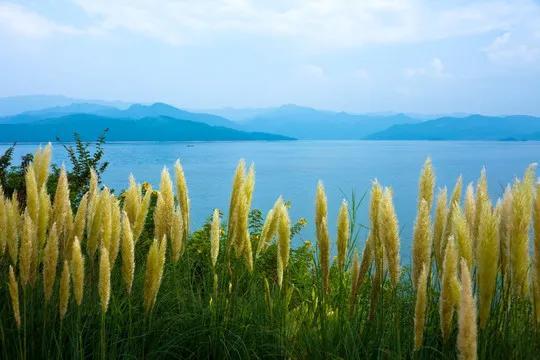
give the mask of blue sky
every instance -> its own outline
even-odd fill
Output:
[[[244,107],[261,107],[292,103],[320,108],[356,112],[398,111],[424,113],[540,114],[540,2],[531,0],[485,1],[353,0],[203,0],[183,1],[161,0],[56,0],[0,1],[0,96],[35,94],[61,94],[75,97],[144,102],[163,101],[187,108]]]

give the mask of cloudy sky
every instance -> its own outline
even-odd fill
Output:
[[[540,1],[526,0],[489,1],[353,0],[73,0],[0,1],[0,96],[32,94],[60,94],[77,97],[146,102],[163,101],[190,108],[239,107],[258,107],[292,103],[320,108],[358,112],[401,111],[423,113],[474,112],[492,114],[522,113],[540,115]]]

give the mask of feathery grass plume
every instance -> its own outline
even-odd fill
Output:
[[[451,235],[448,240],[444,254],[441,281],[441,285],[439,305],[440,324],[443,340],[445,343],[447,341],[450,335],[452,327],[453,316],[457,306],[459,305],[460,287],[458,277],[458,254],[456,244],[453,236]]]
[[[465,259],[470,269],[473,265],[473,246],[468,224],[465,216],[459,205],[455,204],[454,205],[452,227],[452,232],[458,246],[460,258],[461,257]]]
[[[360,264],[359,272],[356,283],[356,287],[359,288],[362,284],[365,277],[368,272],[370,267],[373,260],[373,239],[370,231],[366,240],[364,247]]]
[[[184,224],[182,212],[181,207],[177,205],[173,214],[171,234],[171,257],[173,262],[177,262],[180,258],[183,248],[183,242],[185,233],[183,228]]]
[[[236,255],[239,256],[244,255],[248,269],[250,272],[253,268],[253,264],[251,250],[251,243],[248,225],[249,206],[247,202],[246,195],[246,191],[240,191],[238,200],[234,215],[233,215],[236,219],[236,223],[234,228],[237,244],[235,249],[236,251]]]
[[[534,296],[536,319],[537,324],[540,324],[540,256],[540,183],[535,184],[535,195],[533,215],[534,243],[534,257],[533,266],[534,266],[532,279],[534,288]]]
[[[415,333],[414,340],[415,344],[414,349],[416,351],[422,347],[423,341],[425,322],[427,302],[427,279],[428,275],[427,264],[423,263],[416,287],[416,299],[415,308],[414,327]]]
[[[56,223],[53,224],[50,229],[46,245],[44,249],[43,262],[43,282],[45,301],[46,303],[50,300],[52,293],[56,276],[57,265],[59,252],[58,247],[58,237],[56,227]]]
[[[71,271],[73,283],[73,291],[74,295],[77,305],[81,305],[84,293],[85,264],[85,261],[81,249],[80,242],[77,236],[73,240],[71,259]]]
[[[102,193],[106,195],[103,200],[103,204],[101,209],[102,213],[101,222],[101,230],[100,245],[105,247],[110,254],[110,247],[112,235],[112,207],[113,195],[111,195],[109,189],[105,188]]]
[[[136,181],[132,173],[129,176],[129,185],[127,189],[124,193],[124,204],[123,208],[127,215],[130,221],[130,225],[133,226],[140,210],[142,198],[140,187],[136,182]]]
[[[376,272],[375,277],[380,276],[382,279],[383,269],[383,264],[384,248],[381,237],[380,218],[380,206],[383,199],[383,191],[381,186],[376,179],[372,184],[369,213],[370,223],[370,238],[372,242],[371,249],[376,267]]]
[[[323,183],[319,180],[317,184],[316,195],[315,223],[316,227],[317,237],[318,237],[320,225],[323,219],[327,218],[327,199]]]
[[[7,211],[6,202],[1,185],[0,186],[0,258],[4,254],[6,246],[7,240]]]
[[[324,292],[328,292],[329,288],[330,246],[327,222],[327,200],[323,184],[320,180],[317,185],[315,208],[315,218],[316,232],[319,250],[319,261],[321,269]]]
[[[325,293],[328,293],[330,289],[330,283],[329,279],[330,271],[330,242],[327,221],[326,216],[322,221],[319,226],[319,230],[320,236],[318,243],[319,249],[319,260],[321,269],[323,289]]]
[[[510,265],[510,239],[511,235],[512,213],[512,193],[510,185],[508,185],[505,190],[502,200],[499,229],[500,243],[500,261],[501,273],[504,277],[506,282],[510,275],[509,271]]]
[[[452,232],[452,222],[453,204],[456,203],[460,204],[461,200],[463,183],[462,176],[460,175],[457,180],[452,192],[448,206],[446,223],[442,240],[440,248],[441,254],[446,248],[446,243],[448,239]]]
[[[7,225],[6,228],[6,241],[8,252],[10,256],[12,264],[15,265],[17,264],[19,245],[19,224],[21,221],[21,216],[19,212],[19,207],[16,192],[11,199],[6,199],[5,205],[6,211],[6,220]]]
[[[19,305],[19,290],[17,281],[12,265],[9,265],[9,280],[8,285],[11,301],[13,312],[14,317],[18,330],[21,326],[21,321]]]
[[[39,148],[34,155],[33,161],[33,165],[35,172],[37,187],[39,189],[46,185],[49,174],[49,169],[52,153],[52,146],[50,142],[43,148],[39,147]]]
[[[350,314],[352,315],[354,311],[357,300],[359,285],[360,285],[358,281],[360,273],[360,264],[358,254],[358,252],[355,248],[351,269],[351,290],[349,303],[350,309]]]
[[[129,217],[125,211],[122,217],[122,244],[121,248],[122,266],[122,275],[126,288],[128,294],[130,295],[134,276],[135,265],[134,244],[133,235],[130,224]]]
[[[165,166],[161,174],[160,188],[158,194],[156,206],[154,212],[155,234],[156,238],[161,239],[165,234],[169,239],[174,209],[174,198],[172,184],[168,170]]]
[[[60,280],[59,299],[59,312],[61,321],[64,318],[67,311],[70,295],[70,283],[71,281],[70,276],[70,272],[67,260],[64,260],[63,267]]]
[[[234,245],[238,245],[236,230],[237,217],[237,209],[238,205],[241,195],[244,191],[245,166],[245,162],[242,158],[238,164],[236,168],[235,173],[233,180],[233,185],[231,193],[229,209],[228,230],[227,229],[228,239],[228,245],[229,249]]]
[[[433,226],[432,242],[434,255],[438,271],[440,276],[442,270],[443,252],[445,243],[444,238],[446,231],[446,225],[448,213],[447,202],[447,191],[446,187],[441,188],[437,195],[435,211],[435,216]]]
[[[482,207],[489,199],[487,182],[486,169],[482,168],[481,172],[480,177],[477,184],[475,202],[475,213],[473,226],[472,231],[473,249],[475,249],[478,241],[479,230],[480,220],[481,222]]]
[[[110,258],[110,264],[111,268],[114,268],[114,265],[119,252],[120,245],[121,229],[121,212],[118,200],[113,196],[111,196],[111,237],[109,247],[108,249]]]
[[[283,202],[281,195],[276,201],[272,209],[268,212],[263,226],[258,244],[256,253],[257,255],[266,249],[276,234],[278,225],[281,207]]]
[[[187,241],[189,236],[190,220],[190,201],[184,172],[179,160],[177,160],[175,164],[175,173],[176,185],[177,197],[181,210],[182,215],[182,219],[183,239]]]
[[[459,359],[466,360],[473,360],[477,359],[477,320],[475,300],[473,294],[470,271],[465,260],[461,259],[461,292],[458,319],[458,325],[457,346]]]
[[[339,210],[337,222],[337,240],[338,260],[338,264],[340,271],[344,271],[345,265],[345,259],[347,254],[348,244],[350,236],[350,232],[349,215],[347,200],[343,200],[341,206]]]
[[[144,228],[150,205],[151,198],[153,191],[151,185],[146,184],[146,188],[144,196],[141,203],[140,209],[138,213],[135,221],[132,228],[133,234],[133,239],[135,244],[137,242]]]
[[[432,209],[431,208],[433,201],[435,181],[435,176],[432,164],[431,158],[429,156],[425,162],[422,170],[420,176],[419,184],[418,203],[419,208],[423,198],[428,205],[428,209]]]
[[[144,297],[144,306],[147,313],[151,311],[154,306],[161,283],[163,273],[163,269],[165,261],[166,242],[166,236],[159,244],[156,238],[150,247],[147,258],[145,274]]]
[[[246,194],[246,198],[247,202],[251,205],[254,190],[255,182],[255,168],[253,163],[252,163],[249,168],[246,175],[244,185]]]
[[[49,225],[49,220],[51,208],[51,204],[49,195],[48,195],[46,187],[43,185],[39,193],[39,210],[37,222],[37,236],[38,242],[41,248],[47,240],[47,232]]]
[[[74,220],[73,231],[69,238],[73,238],[83,239],[86,223],[88,204],[88,193],[85,193],[81,199]]]
[[[291,234],[290,229],[290,221],[288,213],[286,206],[282,203],[282,207],[279,213],[278,236],[278,248],[277,255],[279,259],[278,262],[278,267],[279,271],[278,276],[278,284],[280,288],[282,287],[283,273],[286,269],[288,265],[289,260],[290,248],[290,238]]]
[[[473,185],[472,183],[469,183],[466,189],[465,197],[463,206],[465,217],[467,221],[471,233],[471,237],[474,233],[473,230],[476,219],[476,198]]]
[[[210,252],[212,265],[215,269],[219,252],[220,238],[220,215],[218,209],[214,209],[211,226],[210,232],[210,236],[211,250]]]
[[[99,190],[98,185],[99,187],[99,179],[95,169],[91,168],[90,171],[90,175],[89,188],[88,193],[89,193],[91,197],[97,195],[97,193]]]
[[[479,305],[479,312],[480,328],[484,329],[489,318],[492,300],[495,291],[499,260],[499,251],[500,247],[499,240],[499,230],[500,208],[493,209],[488,199],[482,205],[482,212],[480,213],[479,232],[477,251],[477,274]]]
[[[88,194],[87,207],[86,230],[89,235],[92,224],[92,219],[95,213],[98,203],[99,198],[98,183],[97,175],[93,168],[90,169],[90,174],[89,189],[86,193]]]
[[[511,280],[514,293],[520,296],[526,296],[528,289],[528,283],[527,278],[529,263],[529,231],[531,220],[533,201],[533,188],[535,173],[535,164],[529,166],[522,181],[516,180],[513,186],[512,191],[513,196],[512,203],[512,214],[513,214],[511,226],[510,251],[511,263]]]
[[[429,269],[430,268],[431,248],[430,222],[429,207],[427,202],[424,200],[420,203],[414,227],[413,240],[413,262],[412,267],[413,283],[415,288],[424,266]]]
[[[20,251],[19,252],[19,274],[21,282],[21,286],[24,288],[30,281],[31,273],[31,268],[33,259],[34,239],[34,226],[30,217],[28,213],[24,213],[24,220],[22,234]]]
[[[110,275],[111,269],[110,267],[109,254],[106,247],[102,246],[100,254],[99,273],[99,293],[101,308],[103,313],[106,313],[108,308],[110,297],[111,288],[110,279]]]
[[[26,209],[30,217],[36,225],[38,221],[39,211],[39,191],[37,185],[35,173],[33,164],[31,162],[27,167],[25,173],[26,202]]]
[[[476,186],[476,196],[474,200],[474,223],[469,223],[469,227],[472,229],[471,234],[473,252],[473,256],[476,256],[476,248],[478,245],[478,234],[480,230],[480,224],[482,212],[482,206],[484,206],[489,199],[487,183],[486,168],[482,168],[482,170],[480,173],[480,177]]]
[[[70,202],[69,198],[70,194],[67,175],[65,168],[62,166],[59,176],[53,204],[52,216],[50,221],[56,223],[59,237],[62,241],[64,237],[66,221],[65,220],[68,210],[71,211],[70,206]]]
[[[108,204],[109,196],[108,190],[106,187],[99,195],[95,195],[95,200],[93,201],[93,205],[89,205],[88,213],[89,211],[88,223],[87,230],[88,228],[87,251],[88,257],[92,260],[99,244],[99,239],[101,235],[102,231],[103,216],[105,212],[106,208]]]
[[[247,174],[244,178],[243,187],[238,199],[236,219],[237,235],[236,233],[237,242],[236,247],[237,255],[243,254],[245,256],[248,263],[252,263],[251,243],[251,239],[247,230],[248,228],[248,220],[255,183],[255,175],[253,163],[249,169]],[[248,267],[252,268],[252,264]],[[246,231],[243,231],[245,227]]]
[[[383,197],[381,204],[379,222],[380,231],[384,247],[384,251],[388,265],[391,281],[394,288],[398,284],[400,276],[400,249],[399,226],[392,199],[392,190],[387,187],[384,190]]]

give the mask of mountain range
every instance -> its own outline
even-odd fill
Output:
[[[471,115],[462,118],[446,117],[413,124],[400,124],[394,125],[382,131],[371,134],[366,138],[373,140],[485,140],[540,140],[540,118],[536,117],[519,115],[498,117],[477,115]]]
[[[493,116],[454,114],[450,116],[389,113],[356,114],[315,109],[292,104],[271,108],[255,108],[239,109],[229,108],[189,111],[163,103],[145,104],[76,99],[60,96],[19,96],[0,99],[0,141],[53,141],[58,138],[63,140],[70,139],[75,131],[84,139],[93,140],[106,128],[110,129],[106,139],[111,141],[134,140],[168,141],[253,140],[279,140],[302,139],[332,140],[540,140],[540,118],[531,116]]]

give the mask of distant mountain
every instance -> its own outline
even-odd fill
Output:
[[[0,118],[0,124],[5,124],[28,123],[73,114],[87,114],[98,115],[113,118],[126,118],[139,119],[147,117],[158,117],[163,116],[185,120],[200,122],[214,126],[221,126],[233,128],[239,127],[236,123],[216,115],[200,113],[194,113],[182,110],[170,105],[162,103],[155,103],[151,105],[134,104],[125,109],[119,109],[115,107],[91,103],[74,103],[64,106],[59,106],[33,111],[26,112],[17,115]]]
[[[385,130],[371,134],[366,138],[374,140],[540,140],[540,118],[536,117],[519,115],[512,116],[498,117],[475,115],[471,115],[463,118],[445,117],[414,124],[406,124],[394,125]]]
[[[76,103],[87,103],[124,108],[130,104],[124,102],[116,101],[90,100],[84,100],[58,95],[29,95],[27,96],[13,96],[0,98],[0,116],[11,116],[25,112],[33,111],[55,107],[67,106]]]
[[[90,114],[72,114],[64,116],[37,121],[29,123],[7,124],[0,124],[0,142],[39,142],[54,141],[58,138],[65,141],[72,140],[74,131],[79,133],[83,140],[95,140],[105,128],[109,129],[107,136],[107,141],[207,141],[258,140],[291,140],[290,137],[259,132],[246,132],[219,126],[211,126],[207,124],[164,116],[154,117],[145,117],[140,119],[126,118],[113,118]]]
[[[323,111],[295,105],[285,105],[278,108],[271,109],[241,123],[242,129],[253,131],[261,131],[281,134],[300,139],[322,139],[326,140],[337,139],[362,139],[371,134],[382,130],[396,124],[414,123],[420,121],[402,114],[386,115],[360,115],[341,112]]]

